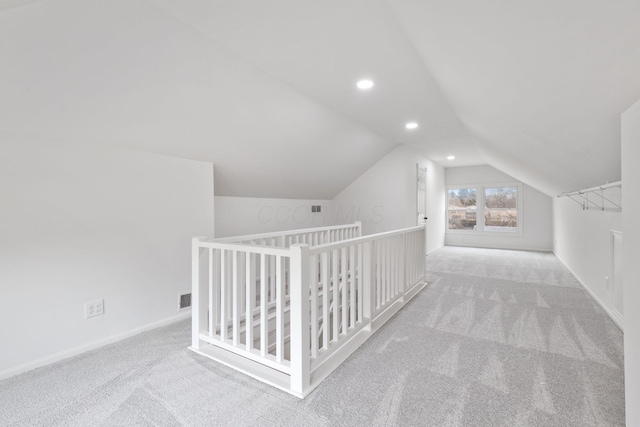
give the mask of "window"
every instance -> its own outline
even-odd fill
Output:
[[[522,230],[521,207],[521,184],[504,184],[494,185],[470,185],[451,187],[447,187],[447,210],[448,232],[494,234],[521,235]]]
[[[509,232],[518,232],[518,216],[517,203],[518,187],[484,187],[484,194],[485,205],[484,214],[484,231]]]
[[[448,192],[448,229],[469,230],[475,230],[477,225],[477,203],[476,199],[477,191],[475,188],[463,188],[459,189],[450,189]]]

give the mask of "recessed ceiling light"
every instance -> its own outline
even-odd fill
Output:
[[[418,126],[419,125],[415,122],[410,122],[405,125],[406,129],[412,130],[410,129],[416,129]]]
[[[449,156],[447,156],[447,160],[454,160],[455,158],[455,156],[451,155]]]
[[[374,82],[372,80],[364,79],[357,82],[357,87],[362,90],[367,90],[373,87],[374,86]]]

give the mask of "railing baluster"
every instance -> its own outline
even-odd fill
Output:
[[[275,279],[277,287],[276,294],[276,359],[278,362],[282,362],[284,354],[284,281],[282,273],[282,257],[278,255],[275,258],[276,262]]]
[[[404,255],[403,236],[398,236],[396,244],[397,252],[397,292],[402,293],[404,287],[402,281],[404,277],[404,271],[403,273],[404,266],[403,257]]]
[[[358,297],[357,299],[358,303],[357,312],[357,321],[362,323],[363,319],[363,310],[364,296],[363,292],[364,270],[364,248],[362,243],[357,246],[357,256],[358,260],[357,269],[357,293]],[[372,283],[367,283],[367,286],[371,287]]]
[[[246,349],[250,352],[253,348],[253,314],[255,302],[255,254],[246,251],[246,299],[245,322],[245,335]]]
[[[391,246],[393,239],[391,238],[385,242],[386,250],[386,260],[385,264],[387,267],[387,295],[386,302],[391,301],[393,289],[392,286],[392,246]]]
[[[388,303],[391,299],[393,290],[392,287],[392,249],[391,245],[393,240],[392,238],[388,238],[385,242],[385,249],[386,259],[385,266],[387,267],[386,272],[387,287],[386,291],[387,291],[385,303]]]
[[[321,271],[322,281],[323,303],[323,349],[327,350],[329,347],[329,326],[330,322],[329,297],[330,288],[329,283],[330,282],[329,275],[329,252],[323,252],[321,256],[321,261],[322,265]]]
[[[416,245],[414,257],[419,261],[414,265],[415,272],[414,273],[414,281],[418,280],[418,279],[423,273],[421,270],[421,265],[423,265],[423,261],[420,255],[422,252],[422,247],[421,240],[423,236],[420,232],[414,236],[414,240],[416,241]]]
[[[339,265],[338,250],[332,250],[332,263],[331,267],[332,273],[333,299],[332,303],[333,307],[333,330],[332,341],[336,342],[338,341],[339,325],[339,302],[340,304],[339,295]]]
[[[389,269],[390,279],[389,300],[391,300],[395,297],[396,293],[396,260],[395,243],[396,241],[395,236],[389,239]]]
[[[227,339],[227,288],[226,290],[227,273],[226,250],[221,250],[221,284],[220,288],[221,292],[221,333],[220,331],[221,340],[224,341]]]
[[[387,292],[387,277],[386,273],[387,267],[386,269],[387,262],[386,264],[387,247],[385,239],[381,239],[379,249],[380,254],[381,258],[381,287],[380,308],[386,304]]]
[[[406,269],[407,256],[406,249],[406,234],[401,237],[399,245],[400,257],[400,264],[399,262],[400,270],[400,284],[402,294],[407,289],[406,282],[407,278]]]
[[[216,331],[213,335],[217,335],[217,330],[220,324],[221,298],[221,283],[222,285],[221,276],[221,250],[217,249],[215,251],[214,264],[215,262],[214,288],[215,290],[214,295],[215,301],[214,308],[214,312],[212,316],[214,319],[214,327]]]
[[[395,271],[394,267],[395,259],[394,246],[395,238],[392,237],[388,239],[388,262],[387,260],[388,268],[389,281],[388,294],[388,301],[391,301],[395,295]]]
[[[425,276],[425,265],[426,259],[425,261],[426,251],[425,244],[426,244],[425,240],[426,236],[423,231],[416,234],[416,239],[418,243],[418,247],[416,251],[416,256],[418,260],[418,263],[416,263],[416,281]]]
[[[388,240],[388,267],[389,265],[388,272],[389,279],[388,296],[388,301],[391,301],[394,296],[395,291],[394,289],[395,285],[394,274],[395,276],[394,267],[395,255],[393,252],[393,244],[395,239],[393,237]]]
[[[372,328],[372,324],[375,307],[375,273],[373,264],[374,262],[374,242],[369,241],[360,246],[362,246],[362,269],[360,273],[361,281],[360,286],[362,290],[362,297],[363,301],[362,306],[363,310],[362,314],[363,318],[367,320],[366,329],[371,332]]]
[[[354,328],[356,325],[356,263],[355,250],[357,246],[353,245],[349,247],[349,264],[348,276],[350,303],[350,320],[349,324],[350,328]]]
[[[396,297],[398,292],[398,283],[397,281],[398,277],[397,260],[398,262],[397,243],[397,239],[395,235],[391,240],[390,250],[391,252],[391,270],[392,278],[391,297],[392,299]]]
[[[310,303],[311,347],[311,357],[316,358],[318,354],[318,312],[318,255],[311,256],[309,270]]]
[[[411,245],[409,251],[411,259],[410,264],[411,272],[409,281],[412,285],[415,281],[416,273],[416,262],[415,264],[416,258],[417,249],[416,246],[417,240],[415,234],[412,233],[410,238],[411,240]]]
[[[238,275],[239,297],[239,305],[240,317],[246,314],[246,278],[247,280],[246,272],[247,252],[243,251],[238,253]]]
[[[276,275],[275,257],[271,255],[268,259],[269,263],[269,282],[270,286],[269,301],[270,303],[274,303],[276,299],[276,288],[275,273]]]
[[[413,232],[409,237],[410,241],[410,245],[408,249],[408,254],[406,255],[410,257],[409,265],[410,267],[410,273],[408,283],[412,284],[415,282],[416,272],[416,252],[417,254],[416,245],[417,241]]]
[[[375,300],[376,302],[375,307],[376,311],[381,306],[382,296],[382,278],[381,255],[382,249],[381,244],[382,240],[378,240],[380,241],[375,242],[374,251],[375,249],[376,264],[375,268],[376,276],[376,289]]]
[[[420,244],[420,251],[418,255],[419,264],[417,266],[418,271],[419,269],[418,277],[426,280],[426,230],[419,232],[418,236]]]
[[[421,237],[421,233],[416,233],[414,236],[414,271],[413,280],[414,282],[418,279],[421,274],[420,269],[421,264],[422,266],[421,253],[421,246],[420,241]]]
[[[389,250],[388,239],[383,239],[381,243],[383,248],[382,253],[383,259],[382,263],[383,271],[383,278],[384,288],[382,302],[385,307],[389,297],[389,266],[388,262],[389,256]]]
[[[341,248],[341,279],[340,283],[341,287],[342,305],[341,324],[342,326],[341,333],[346,335],[348,328],[348,319],[347,315],[348,303],[348,288],[347,265],[348,261],[347,256],[347,248]]]
[[[401,236],[399,245],[400,259],[399,265],[400,279],[399,283],[401,287],[400,291],[403,293],[407,289],[406,278],[406,261],[407,257],[406,250],[406,234]]]
[[[399,293],[399,266],[398,268],[399,262],[399,252],[398,239],[396,235],[393,240],[394,244],[393,245],[393,251],[394,261],[393,265],[394,279],[394,289],[393,296],[396,297]]]
[[[232,333],[233,345],[237,346],[239,342],[240,330],[240,312],[239,283],[238,258],[239,254],[238,251],[232,251],[232,276],[233,280],[232,285],[233,286],[232,293],[233,299],[232,322],[232,326],[233,330]]]
[[[214,284],[214,257],[213,255],[214,249],[209,247],[208,252],[208,296],[209,294],[208,303],[208,326],[209,336],[212,337],[215,335],[215,316],[216,310],[215,306],[216,300],[215,296],[216,290]]]
[[[383,256],[382,266],[384,271],[383,274],[383,280],[384,286],[383,297],[382,301],[385,306],[389,298],[389,267],[388,269],[389,250],[388,239],[383,239],[381,243],[383,248],[382,252]]]
[[[266,357],[268,350],[268,339],[267,300],[268,297],[267,292],[267,261],[266,256],[263,252],[260,256],[260,349],[262,357]]]

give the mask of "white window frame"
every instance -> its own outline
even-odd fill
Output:
[[[479,225],[479,213],[480,193],[482,190],[480,185],[474,184],[468,185],[447,185],[445,195],[445,229],[447,233],[462,234],[477,233]],[[449,190],[459,190],[461,189],[467,189],[476,191],[476,230],[453,229],[449,229]]]
[[[446,185],[445,194],[445,232],[452,234],[465,234],[498,236],[511,237],[523,237],[523,217],[523,187],[521,183],[517,182],[499,182],[497,183]],[[485,230],[485,218],[484,214],[485,208],[485,188],[498,188],[500,187],[513,187],[517,188],[517,201],[516,205],[517,213],[517,224],[516,231],[512,232],[498,231],[489,231]],[[476,230],[449,229],[449,191],[460,189],[476,189]]]

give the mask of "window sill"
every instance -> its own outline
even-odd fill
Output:
[[[488,231],[466,230],[457,230],[446,230],[445,234],[457,235],[474,236],[479,236],[512,237],[522,237],[524,233],[520,230],[515,232],[497,231]]]

